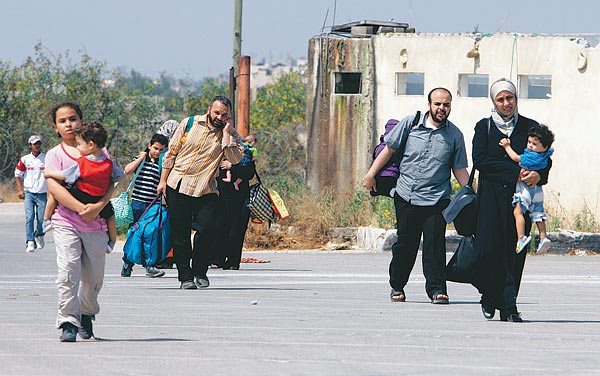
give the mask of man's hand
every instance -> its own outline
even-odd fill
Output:
[[[231,162],[226,160],[223,160],[220,165],[221,168],[229,170],[232,166]]]
[[[363,180],[363,187],[370,191],[378,192],[377,191],[376,186],[375,177],[369,174],[366,174]]]
[[[24,199],[24,191],[20,190],[18,192],[18,198],[20,199]]]
[[[233,127],[230,121],[227,121],[224,128],[223,127],[223,132],[229,134],[230,134],[233,128]]]
[[[162,181],[158,184],[157,189],[157,194],[161,194],[165,195],[166,193],[166,187],[167,185],[165,181]]]

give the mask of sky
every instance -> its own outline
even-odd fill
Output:
[[[74,61],[78,61],[82,51],[95,59],[105,61],[109,67],[133,69],[155,78],[162,72],[180,78],[201,79],[227,73],[232,65],[233,47],[234,0],[101,0],[1,0],[0,5],[0,61],[18,65],[34,54],[33,47],[40,41],[48,54],[63,54],[68,51]],[[600,0],[581,0],[575,3],[562,0],[479,1],[461,0],[244,0],[242,10],[242,55],[249,55],[252,62],[281,62],[291,58],[306,57],[309,38],[330,30],[331,25],[364,20],[391,21],[407,23],[418,32],[431,33],[462,33],[477,30],[483,33],[509,32],[547,34],[600,33],[600,22],[596,19],[600,11]]]

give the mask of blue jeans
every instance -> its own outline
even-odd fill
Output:
[[[146,209],[149,205],[149,203],[144,202],[136,200],[132,200],[131,203],[134,219],[134,223],[138,221]]]
[[[25,217],[26,237],[26,241],[34,241],[34,238],[38,236],[43,236],[43,229],[42,225],[43,221],[43,215],[45,210],[47,199],[47,193],[33,193],[25,191],[24,203],[26,219]],[[37,218],[37,225],[34,231],[34,223]]]

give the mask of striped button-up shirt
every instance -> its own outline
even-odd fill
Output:
[[[240,141],[241,137],[234,128],[231,132],[232,144],[222,145],[223,130],[210,126],[207,122],[207,114],[200,116],[195,116],[193,124],[189,132],[184,136],[188,118],[183,119],[169,142],[169,148],[163,159],[163,168],[171,170],[167,179],[167,186],[177,190],[177,185],[181,182],[178,192],[193,197],[198,197],[212,193],[218,193],[216,178],[218,174],[219,166],[224,157],[233,164],[238,163],[243,156],[243,149]]]

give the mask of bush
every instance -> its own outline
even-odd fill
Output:
[[[248,249],[310,249],[321,248],[328,242],[327,231],[334,227],[353,227],[373,225],[379,227],[391,228],[395,227],[395,215],[392,199],[384,197],[372,198],[366,190],[356,190],[352,194],[341,196],[330,190],[325,191],[315,194],[308,189],[299,175],[288,177],[273,177],[261,178],[264,184],[270,189],[277,191],[283,199],[291,217],[284,221],[280,221],[269,229],[268,224],[257,225],[250,224],[244,245]]]

